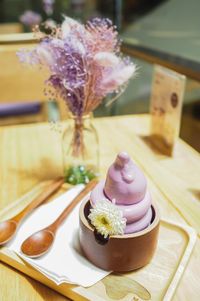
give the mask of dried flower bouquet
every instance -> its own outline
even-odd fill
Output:
[[[136,67],[127,57],[122,57],[120,50],[120,42],[116,28],[109,19],[103,19],[95,18],[84,25],[70,18],[66,17],[61,26],[54,27],[50,35],[42,34],[37,27],[36,32],[40,39],[38,46],[31,51],[25,49],[18,52],[19,57],[21,61],[29,64],[42,66],[48,69],[50,74],[46,82],[45,94],[49,95],[52,98],[62,98],[65,102],[69,110],[75,118],[74,137],[72,142],[74,156],[79,156],[84,150],[84,146],[82,134],[83,127],[82,117],[90,113],[99,106],[99,105],[108,94],[114,93],[118,94],[124,90],[128,81],[135,73]]]

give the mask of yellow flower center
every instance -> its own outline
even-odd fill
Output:
[[[104,217],[101,218],[101,223],[106,226],[110,224],[109,223],[108,220]]]
[[[113,228],[112,227],[108,219],[106,219],[108,218],[104,216],[100,216],[99,218],[98,216],[97,222],[96,224],[97,228],[101,229],[103,227],[105,230],[106,228],[108,232],[109,231]]]

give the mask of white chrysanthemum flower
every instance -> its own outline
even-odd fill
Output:
[[[90,213],[88,217],[90,219],[91,223],[96,229],[98,233],[99,233],[106,238],[111,235],[120,235],[124,234],[124,230],[126,226],[126,220],[123,216],[123,214],[121,210],[116,206],[109,201],[107,200],[102,200],[97,202],[94,208],[90,209]]]

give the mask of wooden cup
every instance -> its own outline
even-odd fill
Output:
[[[105,270],[110,270],[118,272],[125,272],[137,269],[142,267],[149,263],[153,256],[156,248],[158,238],[159,224],[160,219],[157,207],[153,203],[152,207],[153,215],[151,224],[145,229],[136,233],[130,234],[111,236],[104,244],[100,241],[96,237],[94,229],[90,224],[87,218],[90,208],[90,204],[89,200],[85,200],[81,205],[79,214],[80,222],[80,229],[79,234],[81,246],[86,257],[95,265]]]

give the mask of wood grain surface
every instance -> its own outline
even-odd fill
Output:
[[[32,66],[25,67],[25,65],[21,63],[16,53],[25,48],[30,51],[34,49],[37,44],[24,44],[23,42],[20,44],[11,44],[0,45],[0,62],[1,66],[0,73],[0,87],[1,91],[0,96],[0,103],[9,102],[14,103],[26,101],[48,101],[44,95],[44,82],[48,75],[48,71],[44,69],[39,70],[36,66]]]
[[[129,152],[132,157],[141,167],[150,179],[149,182],[153,182],[156,186],[154,193],[159,193],[160,197],[159,207],[162,216],[180,222],[191,225],[199,232],[199,225],[198,218],[200,215],[200,209],[199,205],[200,195],[199,181],[200,165],[199,154],[181,140],[178,140],[174,158],[164,156],[157,151],[153,146],[149,138],[149,117],[146,115],[136,115],[130,116],[94,119],[94,124],[98,132],[100,144],[100,159],[101,175],[104,176],[107,168],[114,159],[118,151],[125,150]],[[61,139],[61,134],[57,131],[51,130],[49,124],[39,124],[33,125],[6,127],[0,129],[0,209],[11,203],[28,191],[41,181],[52,179],[62,174]],[[0,296],[0,300],[11,301],[41,300],[54,301],[67,300],[66,298],[26,276],[17,272],[4,264],[0,264],[0,287],[1,291]],[[199,300],[200,290],[199,282],[200,266],[200,243],[199,237],[186,270],[179,285],[173,300],[187,301],[190,300],[194,301]]]

